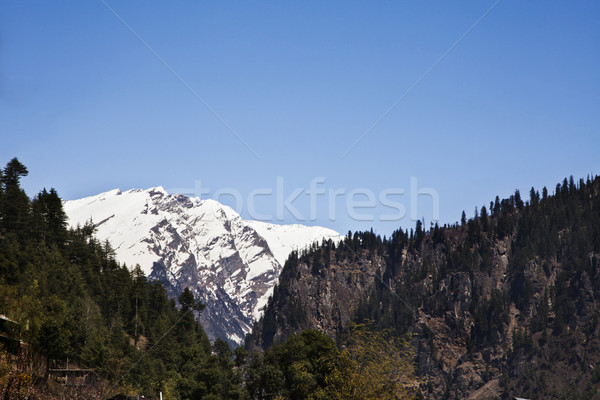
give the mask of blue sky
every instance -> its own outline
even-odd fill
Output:
[[[552,188],[566,176],[582,177],[599,173],[600,135],[600,2],[552,2],[500,1],[442,60],[438,60],[495,3],[491,1],[421,2],[158,2],[110,1],[106,2],[184,82],[180,80],[100,1],[44,2],[4,0],[0,5],[0,163],[17,156],[31,171],[22,184],[31,196],[44,187],[55,187],[64,199],[75,199],[119,187],[124,190],[162,185],[168,190],[193,192],[198,185],[210,189],[209,198],[219,189],[232,188],[242,196],[241,213],[248,218],[248,198],[271,188],[273,195],[254,196],[255,212],[277,216],[277,180],[283,182],[283,197],[305,190],[292,204],[303,216],[300,222],[286,208],[279,222],[329,226],[341,232],[371,228],[386,235],[398,227],[411,227],[410,178],[416,176],[419,188],[434,188],[439,195],[439,220],[444,223],[457,221],[463,208],[471,216],[475,207],[488,203],[497,195],[507,197],[517,188],[526,193],[531,186]],[[354,210],[361,215],[372,215],[371,220],[358,221],[349,216],[345,205],[351,191],[370,191],[376,196],[389,189],[403,189],[405,194],[388,196],[407,210],[402,220],[381,221],[381,215],[399,213],[375,200],[376,206]],[[315,178],[324,177],[313,218],[306,192]],[[344,154],[431,67],[435,65],[345,158]],[[431,221],[433,202],[420,195],[416,213]],[[194,93],[210,106],[235,134],[200,101]],[[329,190],[345,191],[332,201]],[[222,202],[235,206],[232,196],[224,196]],[[337,211],[333,221],[329,209],[331,200]]]

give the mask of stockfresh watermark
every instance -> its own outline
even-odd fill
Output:
[[[290,218],[300,222],[315,221],[325,213],[328,220],[335,221],[342,217],[357,221],[400,221],[408,216],[411,221],[418,221],[426,210],[434,223],[440,219],[440,196],[436,189],[429,187],[420,187],[417,176],[410,177],[408,188],[396,187],[385,188],[378,191],[364,187],[349,188],[328,186],[326,177],[315,177],[304,187],[286,186],[284,177],[278,175],[272,187],[262,187],[250,190],[244,195],[241,190],[231,187],[212,189],[203,185],[201,180],[196,180],[193,188],[180,188],[166,189],[170,194],[181,194],[202,200],[211,199],[228,206],[241,215],[246,215],[253,220],[273,222],[289,222]]]

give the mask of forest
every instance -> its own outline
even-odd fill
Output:
[[[169,299],[161,282],[147,280],[139,266],[120,265],[109,243],[96,241],[92,223],[69,230],[61,199],[54,189],[45,189],[30,199],[21,187],[21,179],[29,174],[26,167],[14,157],[0,173],[0,314],[19,324],[22,348],[14,355],[6,348],[0,353],[0,399],[108,399],[120,395],[150,398],[179,399],[268,399],[275,398],[306,399],[341,399],[351,392],[355,398],[411,398],[416,395],[410,348],[404,339],[389,340],[382,332],[367,336],[369,325],[358,325],[348,333],[347,346],[343,351],[329,336],[314,330],[307,330],[264,352],[249,352],[243,347],[231,349],[226,342],[218,339],[211,344],[197,317],[204,307],[187,288],[177,299]],[[92,370],[93,379],[81,385],[62,385],[52,374],[70,362],[70,368]],[[367,384],[367,377],[377,384]]]
[[[366,320],[375,321],[376,330],[389,330],[394,336],[412,335],[416,358],[415,366],[422,393],[429,398],[464,398],[486,386],[494,386],[485,394],[503,398],[522,397],[535,399],[550,398],[591,399],[599,397],[600,367],[600,185],[599,176],[576,180],[572,177],[557,184],[552,193],[545,187],[541,191],[531,188],[527,199],[517,190],[507,199],[498,198],[475,210],[469,219],[463,211],[461,220],[449,225],[432,224],[427,230],[423,221],[417,221],[413,229],[395,231],[389,238],[370,231],[349,233],[341,243],[324,242],[290,255],[263,316],[247,339],[250,346],[267,348],[302,330],[321,325],[332,338],[343,338],[345,325]]]
[[[96,241],[92,223],[69,230],[61,199],[55,189],[45,189],[30,199],[19,184],[29,170],[14,157],[0,172],[0,315],[20,326],[19,351],[4,343],[0,358],[0,399],[109,399],[121,396],[173,399],[373,399],[456,398],[495,380],[503,399],[516,392],[535,398],[554,396],[576,399],[594,398],[600,378],[598,302],[600,298],[600,178],[566,179],[550,193],[532,188],[526,201],[518,191],[505,200],[496,199],[455,224],[425,228],[423,221],[417,221],[413,230],[397,230],[388,238],[370,231],[350,233],[340,242],[325,241],[289,256],[264,314],[243,346],[232,349],[224,340],[209,341],[198,318],[204,307],[187,288],[177,299],[170,299],[161,283],[147,280],[140,267],[119,264],[109,243]],[[300,288],[333,280],[354,293],[355,307],[342,298],[334,316],[317,317]],[[91,373],[92,379],[81,385],[65,385],[55,374],[65,365]],[[444,345],[454,344],[463,356],[453,361]],[[460,368],[467,362],[471,372]]]

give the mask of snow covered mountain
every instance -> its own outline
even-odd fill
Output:
[[[161,186],[145,190],[136,189],[123,192],[117,189],[97,195],[63,203],[72,228],[90,221],[96,226],[96,236],[100,241],[108,240],[114,249],[118,260],[132,268],[138,263],[149,278],[161,280],[171,296],[178,296],[185,287],[189,287],[206,306],[201,315],[202,322],[211,340],[218,337],[239,344],[250,330],[270,295],[285,261],[291,251],[305,247],[324,238],[338,240],[340,235],[331,229],[298,225],[278,225],[255,221],[245,221],[234,210],[215,201],[167,193]]]

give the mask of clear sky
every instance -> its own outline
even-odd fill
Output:
[[[201,187],[211,190],[203,197],[213,197],[218,190],[240,193],[242,205],[231,196],[220,196],[223,202],[237,207],[246,218],[252,214],[271,215],[274,222],[325,225],[341,232],[371,228],[388,235],[395,227],[414,227],[410,213],[432,220],[433,200],[420,195],[417,210],[410,206],[411,177],[417,178],[417,189],[434,188],[439,197],[439,218],[442,223],[457,221],[463,208],[469,214],[498,195],[505,198],[518,188],[526,195],[531,186],[552,188],[566,176],[585,177],[600,171],[600,1],[496,1],[380,2],[255,2],[41,1],[3,0],[0,5],[0,164],[16,156],[31,170],[23,185],[31,197],[44,187],[55,187],[64,199],[75,199],[113,189],[146,188],[159,185],[170,191],[194,193]],[[277,198],[278,185],[284,198],[301,191],[291,203],[305,221],[299,220]],[[347,211],[347,199],[367,201],[372,192],[376,206]],[[311,209],[310,183],[321,176],[320,193]],[[393,208],[380,203],[382,192],[386,199],[403,205]]]

